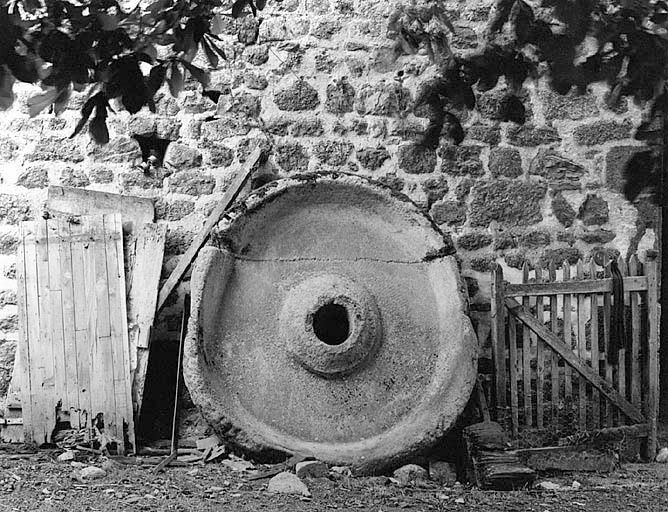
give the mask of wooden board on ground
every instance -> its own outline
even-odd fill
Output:
[[[130,280],[126,282],[127,288],[128,323],[130,347],[130,371],[133,376],[132,395],[136,415],[141,414],[141,410],[146,374],[148,365],[151,330],[155,315],[159,282],[162,265],[163,256],[166,231],[166,225],[150,224],[144,224],[138,232],[132,248],[135,256]]]
[[[68,422],[72,428],[103,429],[107,437],[116,441],[120,452],[134,449],[134,424],[131,404],[128,338],[121,219],[120,214],[80,217],[79,224],[71,224],[64,218],[21,223],[17,267],[20,335],[19,350],[22,361],[22,401],[25,441],[39,443],[50,442],[58,423]]]

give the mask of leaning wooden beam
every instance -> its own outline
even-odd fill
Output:
[[[506,297],[505,304],[510,313],[514,315],[545,341],[549,346],[563,358],[565,362],[591,383],[615,405],[630,418],[638,423],[642,423],[646,421],[641,411],[627,400],[605,380],[598,375],[588,366],[584,363],[553,333],[543,326],[541,322],[514,299]]]
[[[156,312],[160,310],[164,305],[168,297],[180,281],[215,227],[223,214],[234,201],[245,184],[258,163],[263,159],[263,152],[261,148],[256,148],[246,161],[244,167],[237,175],[232,182],[218,205],[210,214],[204,226],[194,239],[187,251],[182,255],[176,267],[172,272],[163,285],[159,294]]]

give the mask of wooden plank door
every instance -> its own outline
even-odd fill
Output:
[[[80,217],[80,224],[71,224],[63,218],[22,223],[17,265],[19,282],[19,319],[20,327],[19,350],[22,361],[22,403],[24,410],[24,432],[26,440],[39,443],[50,442],[54,432],[61,428],[87,429],[89,433],[103,433],[106,441],[116,441],[119,453],[134,449],[134,427],[130,389],[131,384],[121,221],[120,214]]]

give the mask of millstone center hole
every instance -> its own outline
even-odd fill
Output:
[[[313,327],[315,335],[324,343],[330,345],[340,345],[348,338],[350,331],[348,312],[345,307],[338,304],[331,303],[324,305],[317,310],[313,318]]]

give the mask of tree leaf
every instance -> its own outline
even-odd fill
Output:
[[[255,4],[258,10],[263,10],[266,5],[266,0],[256,0]]]
[[[96,104],[97,100],[97,94],[90,97],[84,104],[81,110],[81,118],[77,124],[74,131],[70,137],[72,138],[79,134],[85,125],[89,118]]]
[[[201,45],[204,50],[208,60],[212,68],[217,68],[219,63],[218,55],[214,52],[205,38],[201,39]]]
[[[92,138],[99,144],[105,144],[109,142],[109,133],[106,124],[106,108],[99,105],[96,108],[96,114],[89,124],[89,131]]]
[[[207,35],[207,39],[210,46],[212,50],[220,56],[223,60],[227,60],[227,57],[223,49],[221,48],[215,43],[213,38]]]
[[[244,9],[247,4],[247,0],[235,0],[235,1],[232,6],[232,10],[231,13],[233,18],[239,18],[243,12]]]
[[[14,78],[6,66],[0,64],[0,110],[5,110],[10,109],[14,101],[13,86]]]
[[[58,94],[54,102],[54,114],[59,115],[66,110],[69,101],[71,96],[72,88],[71,83],[66,86],[58,90]]]
[[[54,102],[58,96],[59,92],[55,87],[51,87],[41,94],[37,94],[28,99],[27,103],[30,117],[33,117],[37,115],[44,109],[54,103]]]
[[[183,60],[180,60],[190,73],[194,79],[201,83],[204,88],[208,87],[210,80],[209,74],[202,69],[197,67],[190,63]]]
[[[179,93],[183,90],[184,86],[184,77],[179,65],[177,62],[173,62],[171,68],[171,74],[168,80],[168,84],[170,92],[173,97],[178,97]]]
[[[166,73],[166,65],[160,64],[153,67],[150,72],[147,82],[147,86],[149,91],[149,96],[151,97],[155,94],[165,81]]]

